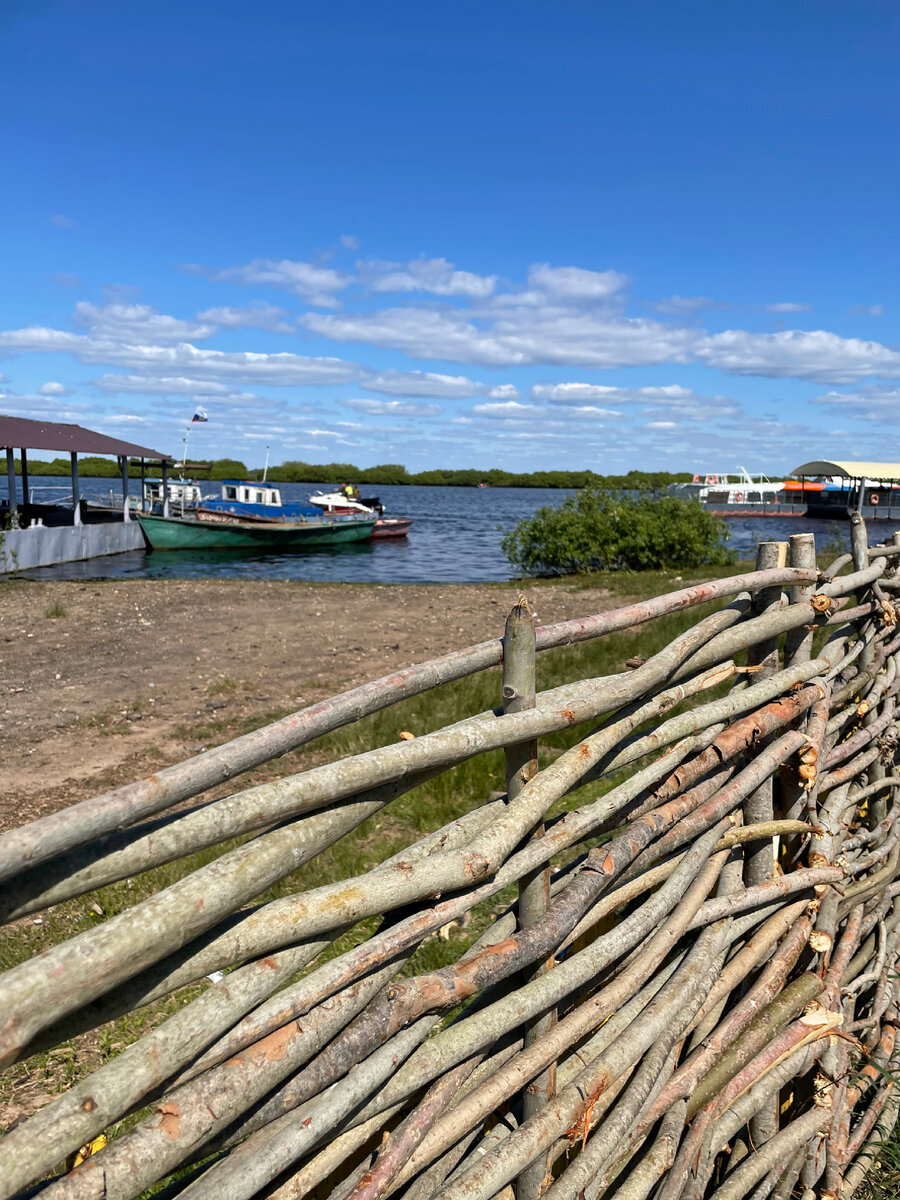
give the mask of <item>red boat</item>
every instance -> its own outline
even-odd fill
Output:
[[[406,537],[412,524],[412,519],[406,518],[382,518],[377,520],[371,536],[371,540]]]

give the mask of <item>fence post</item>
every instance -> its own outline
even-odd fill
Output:
[[[780,771],[781,793],[781,816],[790,819],[802,819],[810,803],[810,796],[793,770],[783,766]],[[787,631],[785,642],[784,665],[788,667],[811,660],[814,631],[806,627]],[[790,536],[790,566],[795,567],[814,568],[816,564],[815,534],[803,533]],[[790,603],[795,604],[806,602],[815,591],[815,585],[796,585],[790,589]],[[789,860],[794,862],[793,855],[799,851],[803,841],[799,834],[785,837],[784,843]]]
[[[774,867],[771,842],[750,843],[746,853],[745,868],[745,885],[752,886],[765,882],[772,877]],[[773,819],[773,790],[771,776],[747,799],[743,807],[745,823],[750,824]],[[758,667],[753,681],[769,677],[779,669],[777,636],[748,648],[748,665]],[[763,570],[785,565],[788,553],[787,542],[759,542],[757,553],[756,570]],[[760,590],[753,600],[752,613],[755,617],[780,606],[782,597],[780,586]]]
[[[813,631],[802,627],[787,632],[785,646],[785,667],[810,660],[813,641]],[[814,533],[801,533],[790,536],[790,566],[797,568],[816,568],[816,554],[815,537]],[[790,592],[790,603],[803,603],[815,592],[815,585],[795,585]]]
[[[745,853],[744,870],[744,884],[749,887],[764,883],[774,877],[774,861],[773,840],[766,839],[748,845]],[[743,807],[744,820],[747,825],[774,819],[773,781],[771,774],[746,800]],[[748,648],[748,665],[760,667],[753,679],[761,679],[776,673],[779,668],[778,636]],[[773,1137],[780,1129],[777,1097],[751,1119],[749,1125],[752,1144],[759,1146]],[[756,569],[763,570],[787,565],[788,543],[770,541],[758,543]],[[753,599],[752,612],[754,616],[779,608],[782,602],[781,587],[762,589]],[[766,744],[761,742],[759,750]]]
[[[851,549],[854,571],[863,570],[868,564],[868,541],[865,523],[859,511],[851,514]],[[875,828],[886,815],[888,809],[884,794],[872,796],[869,801],[866,821],[870,828]],[[871,636],[859,657],[860,670],[866,671],[871,668],[876,654],[874,640]],[[867,769],[865,782],[875,783],[885,776],[885,769],[877,758]],[[865,638],[873,633],[875,624],[874,618],[863,618],[857,623],[858,637]],[[874,596],[874,589],[868,584],[857,593],[857,604],[865,603]],[[877,709],[868,713],[863,720],[863,727],[872,724],[878,717]]]
[[[503,666],[502,695],[504,713],[511,713],[534,707],[536,686],[534,623],[525,598],[521,596],[507,619],[503,642]],[[521,878],[518,886],[519,928],[523,929],[541,918],[549,906],[550,888],[549,865]],[[537,771],[537,741],[531,741],[505,748],[507,798],[512,802]],[[555,1063],[531,1081],[523,1091],[523,1121],[540,1111],[554,1093]],[[516,1200],[536,1200],[548,1169],[548,1160],[544,1156],[529,1165],[516,1180]],[[530,1024],[525,1030],[525,1047],[530,1046],[555,1023],[555,1010],[549,1010]],[[542,974],[552,966],[552,958],[527,974],[523,982]],[[532,837],[541,837],[545,827],[540,823],[533,832]]]

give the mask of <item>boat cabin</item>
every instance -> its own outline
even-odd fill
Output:
[[[221,492],[221,500],[256,505],[281,507],[282,503],[279,489],[270,483],[265,483],[230,480],[225,480],[222,485]]]
[[[169,503],[184,507],[192,507],[201,502],[203,498],[201,488],[192,482],[183,480],[169,480],[166,486],[160,479],[148,479],[144,481],[143,493],[145,507],[152,511],[159,507],[161,511],[167,487]]]

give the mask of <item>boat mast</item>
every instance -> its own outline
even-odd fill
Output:
[[[266,446],[266,454],[264,470],[262,481],[263,483],[266,482],[268,465],[269,459],[269,452],[270,448],[268,444]]]

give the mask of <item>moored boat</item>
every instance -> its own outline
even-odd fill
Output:
[[[367,541],[371,538],[376,518],[329,520],[320,518],[294,521],[253,518],[243,519],[213,512],[203,516],[169,517],[147,514],[137,514],[137,519],[148,545],[155,550],[251,549],[288,552]]]
[[[692,482],[673,485],[669,492],[682,498],[696,499],[714,515],[725,517],[745,517],[798,515],[798,506],[805,502],[803,496],[787,491],[785,481],[773,480],[760,473],[753,475],[741,466],[738,474],[715,473],[703,475],[694,475]]]
[[[401,538],[407,536],[412,523],[412,519],[406,518],[381,518],[376,521],[372,534],[372,540],[380,540],[392,538]]]
[[[382,540],[406,537],[412,525],[412,518],[384,518],[383,514],[385,510],[378,497],[362,497],[357,485],[342,485],[329,493],[319,492],[310,496],[309,503],[332,515],[338,516],[343,515],[368,514],[378,517],[372,535],[372,540]]]
[[[379,515],[383,515],[384,507],[377,496],[363,497],[357,485],[341,485],[333,487],[330,492],[316,492],[309,497],[309,504],[327,512],[336,514],[367,513],[375,512]]]

